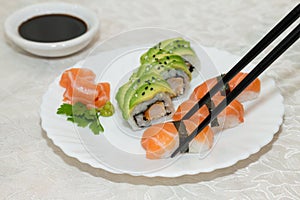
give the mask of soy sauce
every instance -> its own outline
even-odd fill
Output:
[[[19,34],[24,38],[31,41],[47,43],[54,42],[59,42],[69,40],[77,37],[83,34],[87,31],[87,27],[86,23],[82,20],[76,17],[70,15],[60,14],[48,14],[34,17],[22,23],[19,27]]]

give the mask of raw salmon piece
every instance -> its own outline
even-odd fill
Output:
[[[260,81],[257,77],[248,87],[244,89],[244,90],[236,99],[240,101],[241,102],[243,102],[255,99],[256,98],[257,98],[260,92],[261,86]],[[230,90],[232,90],[246,77],[248,73],[244,73],[240,72],[230,81],[229,80],[229,84]]]
[[[179,145],[179,135],[177,130],[175,126],[171,121],[166,123],[153,125],[145,130],[143,137],[141,141],[142,146],[146,151],[146,157],[149,159],[155,159],[168,158],[175,150]],[[199,151],[207,150],[212,147],[214,137],[214,133],[208,125],[196,136],[189,146],[191,153],[200,153]],[[190,120],[184,120],[183,122],[187,131],[189,135],[196,129],[198,125],[194,122]]]
[[[189,146],[189,153],[200,153],[204,152],[208,150],[213,146],[214,140],[214,133],[210,126],[206,126],[190,143]],[[191,134],[199,125],[204,119],[205,118],[201,118],[199,119],[200,123],[195,123],[194,121],[190,120],[184,120],[184,123],[186,127],[189,134]]]
[[[190,110],[191,110],[193,106],[197,103],[197,101],[191,100],[187,100],[185,101],[179,105],[176,111],[173,116],[173,120],[176,121],[177,121],[181,120],[184,115]],[[194,121],[196,123],[200,124],[201,120],[209,115],[209,111],[207,107],[204,105],[199,109],[191,116],[190,120]]]
[[[66,93],[65,91],[64,97],[70,101],[71,103],[72,104],[76,104],[74,103],[80,102],[86,105],[88,105],[94,107],[95,107],[95,100],[98,96],[97,85],[96,85],[93,83],[84,79],[79,78],[72,84],[72,88],[70,85],[67,89],[66,87]]]
[[[65,71],[62,75],[59,84],[66,89],[63,95],[63,100],[68,103],[73,104],[80,102],[84,104],[88,107],[99,108],[105,105],[106,102],[110,100],[110,84],[106,82],[102,83],[95,84],[95,79],[96,75],[90,70],[85,68],[73,68]]]
[[[179,138],[177,130],[173,123],[169,122],[171,123],[157,124],[153,125],[147,129],[145,131],[142,138],[141,142],[142,146],[146,151],[146,157],[149,159],[156,159],[165,158],[169,157],[174,150],[178,147],[179,143]]]
[[[106,102],[110,100],[110,84],[106,82],[101,82],[103,83],[98,83],[97,86],[98,95],[95,99],[95,105],[98,109],[99,108],[105,105]]]
[[[217,78],[211,78],[213,79],[209,79],[195,88],[193,92],[190,96],[190,99],[193,100],[199,100],[214,86],[217,82]],[[220,92],[219,92],[215,95],[220,95]]]
[[[231,128],[236,126],[244,122],[244,108],[242,104],[237,100],[235,99],[217,116],[217,120],[221,128]],[[225,97],[216,95],[212,99],[215,105],[217,106]]]
[[[256,99],[259,94],[261,86],[260,85],[260,81],[257,77],[237,98],[240,102],[244,102],[246,101]],[[190,99],[197,100],[201,99],[217,82],[219,80],[216,78],[211,78],[206,81],[195,88],[193,92],[190,97]],[[228,84],[230,92],[231,91],[243,80],[247,74],[248,73],[239,72]],[[220,91],[215,95],[222,95]]]
[[[72,68],[65,71],[64,71],[62,75],[59,83],[62,87],[66,88],[70,86],[77,78],[81,78],[86,80],[89,81],[94,82],[96,76],[93,71],[90,70],[86,68]]]

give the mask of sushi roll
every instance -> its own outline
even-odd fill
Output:
[[[169,85],[159,74],[153,73],[148,73],[139,77],[131,78],[127,83],[120,87],[116,95],[116,99],[117,101],[123,117],[131,126],[135,130],[142,128],[147,127],[155,123],[161,122],[172,117],[174,113],[174,107],[171,98],[176,95]]]
[[[182,57],[174,54],[156,54],[158,55],[154,55],[154,60],[148,63],[145,63],[140,66],[134,76],[138,77],[144,74],[151,73],[156,73],[161,75],[168,83],[175,93],[177,98],[177,96],[179,96],[183,95],[185,91],[189,88],[189,84],[192,78],[192,75],[188,67]]]
[[[153,60],[155,55],[166,53],[178,55],[182,57],[189,68],[190,72],[193,72],[194,68],[194,66],[196,66],[200,64],[199,60],[194,51],[191,47],[189,42],[180,37],[176,38],[173,38],[162,41],[158,43],[158,44],[151,48],[145,53],[141,56],[140,60],[141,64],[152,62],[150,61]]]

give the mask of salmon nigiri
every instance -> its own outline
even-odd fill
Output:
[[[231,128],[236,126],[239,124],[244,122],[244,110],[243,106],[239,101],[235,100],[233,100],[217,117],[216,119],[212,121],[212,127],[220,126],[222,128]],[[216,106],[226,97],[218,95],[216,95],[211,99],[211,103],[204,105],[188,119],[198,124],[203,120],[200,119],[207,117],[209,113],[212,109],[212,105]],[[180,104],[175,113],[173,116],[173,120],[181,120],[184,115],[193,108],[193,106],[197,104],[197,101],[189,99]]]
[[[244,122],[244,108],[242,104],[237,100],[235,99],[217,116],[217,121],[220,127],[223,128],[231,128],[236,126]],[[216,106],[217,105],[226,98],[223,96],[221,96],[217,95],[212,98],[212,100]]]
[[[197,101],[189,99],[180,104],[177,109],[173,116],[173,120],[175,121],[179,121],[180,120],[185,116],[188,111],[192,109],[192,108],[197,102]],[[194,121],[195,123],[199,123],[200,124],[201,119],[202,119],[208,116],[209,115],[209,111],[208,107],[204,105],[205,106],[201,106],[203,107],[197,109],[197,112],[196,112],[188,119]]]
[[[145,130],[141,142],[142,146],[146,151],[146,157],[149,159],[155,159],[168,158],[175,150],[179,145],[179,134],[177,129],[175,125],[171,122],[166,123],[153,125]],[[214,134],[211,128],[207,126],[197,135],[189,145],[189,153],[200,153],[205,151],[211,148],[213,144],[214,138]],[[194,122],[190,120],[184,120],[183,123],[186,129],[188,135],[192,133],[196,129],[198,125]]]
[[[206,126],[190,143],[188,152],[191,153],[203,153],[212,148],[212,147],[214,140],[214,133],[210,126]],[[188,134],[191,134],[199,125],[204,119],[205,118],[199,119],[200,123],[196,123],[190,120],[184,120],[184,123],[187,130]]]
[[[236,99],[241,102],[243,102],[257,98],[260,92],[261,87],[260,80],[257,78],[246,88],[245,89]],[[246,77],[248,73],[244,73],[240,72],[230,81],[229,82],[229,86],[230,90],[232,90]]]
[[[169,122],[168,123],[158,124],[153,125],[145,130],[141,142],[142,146],[146,151],[146,157],[149,159],[154,159],[169,158],[172,153],[179,145],[179,135],[177,130],[173,123]]]
[[[241,102],[243,102],[257,98],[260,92],[260,81],[257,77],[236,99]],[[190,97],[190,99],[198,100],[200,99],[219,81],[220,77],[217,77],[209,79],[208,80],[196,87]],[[246,77],[247,73],[239,72],[229,83],[224,85],[223,89],[219,92],[216,94],[224,96],[229,92],[231,91]]]

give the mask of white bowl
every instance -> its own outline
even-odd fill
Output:
[[[88,9],[78,5],[63,3],[55,2],[50,3],[43,3],[30,6],[24,8],[17,11],[11,15],[7,18],[4,25],[5,33],[10,40],[11,40],[18,46],[26,51],[39,56],[52,57],[57,57],[69,55],[78,51],[82,49],[88,45],[96,34],[98,32],[99,24],[96,14],[92,11]],[[73,16],[78,18],[84,21],[87,25],[87,31],[83,34],[73,39],[68,40],[59,42],[52,42],[48,43],[38,42],[27,40],[20,36],[18,29],[21,24],[26,21],[36,16],[45,15],[48,14],[65,14]]]

